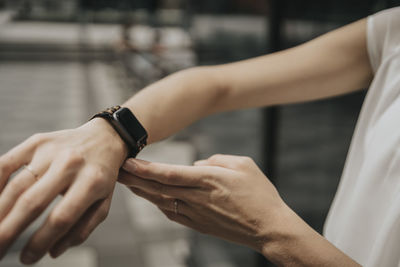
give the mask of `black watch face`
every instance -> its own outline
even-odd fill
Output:
[[[121,108],[121,109],[115,112],[114,114],[116,118],[123,126],[127,131],[135,140],[136,142],[148,136],[145,130],[140,123],[133,114],[128,108]]]

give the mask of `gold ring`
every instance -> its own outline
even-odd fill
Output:
[[[35,180],[37,180],[38,174],[36,174],[36,173],[32,168],[30,165],[24,165],[24,169],[28,171],[30,173],[31,173]]]
[[[174,211],[176,215],[180,214],[178,212],[178,201],[176,198],[174,201]]]

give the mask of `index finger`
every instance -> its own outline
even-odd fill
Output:
[[[181,186],[194,187],[203,185],[203,178],[208,175],[211,167],[176,165],[150,162],[142,160],[134,159],[128,159],[123,166],[124,170],[141,178],[152,180],[156,181],[163,184]]]
[[[40,143],[44,142],[46,138],[44,134],[36,134],[26,140],[13,148],[5,154],[0,156],[0,191],[2,190],[11,174],[18,170],[21,166],[28,164],[31,160],[35,149]]]

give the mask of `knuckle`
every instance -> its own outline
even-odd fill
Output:
[[[52,228],[62,230],[68,228],[72,223],[71,218],[68,216],[63,214],[57,213],[55,213],[51,215],[49,219],[49,224],[50,224]]]
[[[104,169],[99,167],[95,167],[90,170],[90,174],[93,179],[96,183],[100,183],[103,184],[107,182],[108,180],[108,175]]]
[[[206,188],[211,190],[215,188],[220,182],[220,179],[213,169],[211,169],[199,175],[198,179],[198,183],[202,188]]]
[[[197,177],[198,183],[205,185],[206,185],[210,183],[210,181],[213,181],[215,176],[214,171],[214,169],[209,169],[199,174],[198,179]]]
[[[25,193],[21,195],[18,201],[19,203],[23,208],[25,210],[29,213],[31,213],[36,214],[41,212],[44,206],[43,204],[37,201],[37,199]]]
[[[91,181],[91,185],[92,189],[95,189],[102,188],[105,183],[106,185],[107,180],[104,176],[94,175],[92,175]]]
[[[91,176],[90,182],[89,183],[88,190],[92,192],[105,193],[106,189],[110,187],[108,187],[109,182],[107,177],[103,176]]]
[[[251,158],[247,156],[240,156],[242,157],[238,157],[237,162],[237,166],[242,167],[246,167],[252,164],[253,162],[252,158]]]
[[[63,161],[64,167],[65,168],[70,169],[68,168],[73,168],[79,166],[84,163],[85,158],[84,157],[83,153],[79,150],[75,149],[67,149],[62,152],[61,157]]]
[[[224,156],[221,154],[215,154],[211,156],[208,160],[208,161],[212,163],[216,163],[216,162],[220,161],[220,159]]]
[[[37,133],[33,135],[29,138],[30,141],[35,144],[39,144],[43,142],[47,139],[47,135],[44,133]]]
[[[94,189],[102,189],[110,184],[111,181],[115,181],[117,178],[117,174],[114,175],[114,174],[107,171],[104,167],[98,166],[90,166],[88,170],[88,175],[90,178],[91,188]]]
[[[19,193],[22,189],[21,183],[20,183],[14,179],[13,179],[7,184],[6,188],[12,192],[17,193]]]
[[[37,152],[42,154],[43,155],[53,155],[57,154],[60,150],[59,145],[54,142],[47,142],[46,144],[42,146],[37,148]]]
[[[211,192],[209,196],[210,200],[210,203],[219,203],[224,202],[228,200],[230,196],[230,192],[227,190],[223,188],[217,188],[212,191]]]
[[[165,178],[167,181],[167,182],[171,183],[175,182],[177,178],[177,174],[176,170],[172,169],[170,169],[165,172]]]
[[[247,156],[243,156],[242,158],[244,162],[248,163],[252,163],[253,161],[253,159],[251,157]]]

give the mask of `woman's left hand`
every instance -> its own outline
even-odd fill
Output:
[[[127,185],[133,192],[157,205],[168,218],[203,233],[210,234],[228,240],[246,245],[258,251],[262,251],[265,241],[284,223],[280,215],[284,214],[289,209],[282,200],[275,188],[256,165],[253,160],[247,157],[224,155],[214,155],[208,159],[195,162],[194,166],[183,166],[155,163],[132,159],[127,160],[123,166],[124,170],[120,172],[119,182]]]

